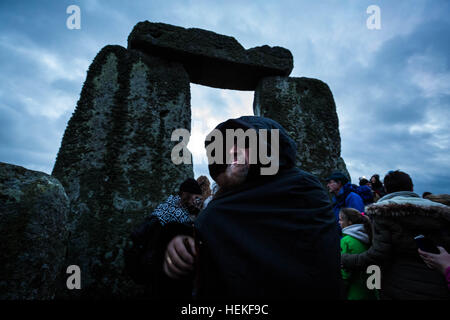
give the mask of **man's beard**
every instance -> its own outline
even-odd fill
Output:
[[[249,165],[237,164],[229,164],[225,172],[220,175],[218,181],[219,190],[217,191],[216,196],[223,193],[234,189],[245,182],[247,178],[249,171]]]

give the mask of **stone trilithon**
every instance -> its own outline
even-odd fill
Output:
[[[182,180],[193,176],[192,164],[174,165],[171,160],[171,150],[177,142],[171,140],[172,131],[179,128],[190,129],[191,118],[190,101],[190,82],[218,88],[255,91],[254,114],[274,119],[284,126],[298,146],[297,166],[322,178],[334,170],[346,171],[345,164],[340,155],[340,139],[336,109],[331,91],[325,83],[314,79],[288,77],[293,68],[293,57],[288,49],[265,46],[245,50],[234,38],[199,29],[186,29],[165,24],[145,21],[137,24],[129,36],[127,49],[119,46],[107,46],[99,52],[90,67],[75,111],[67,126],[52,174],[64,187],[70,202],[70,210],[68,226],[70,233],[66,264],[80,265],[82,272],[82,297],[131,297],[139,294],[139,290],[124,273],[124,253],[130,233],[157,204],[176,191]],[[62,296],[77,295],[62,289]]]

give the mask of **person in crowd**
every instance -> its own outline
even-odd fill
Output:
[[[217,182],[219,189],[214,198],[195,221],[195,236],[177,235],[167,244],[165,258],[161,262],[163,270],[169,278],[181,280],[195,274],[195,297],[199,299],[237,298],[268,299],[302,298],[313,299],[339,299],[340,292],[339,234],[328,195],[318,179],[312,175],[295,167],[296,145],[281,125],[271,119],[254,116],[246,116],[236,119],[231,119],[218,125],[216,129],[223,134],[223,154],[234,160],[220,163],[214,162],[209,165],[210,176]],[[278,172],[272,175],[263,175],[261,169],[270,165],[262,164],[260,160],[250,164],[249,157],[253,149],[261,145],[279,151]],[[240,129],[257,132],[257,141],[254,145],[248,138],[244,148],[235,143],[231,150],[226,148],[225,129]],[[270,130],[277,130],[280,138],[272,141]],[[238,156],[245,159],[245,163],[235,162]],[[260,135],[261,130],[269,130],[267,135]],[[207,139],[205,143],[206,147],[213,142]]]
[[[407,174],[398,170],[389,172],[384,179],[384,184],[387,194],[376,203],[367,207],[366,212],[372,223],[373,237],[371,247],[365,252],[358,254],[341,254],[342,267],[348,271],[359,270],[364,270],[371,265],[378,265],[381,269],[381,282],[380,299],[450,299],[450,294],[440,275],[427,267],[418,254],[414,236],[423,235],[436,243],[448,248],[450,244],[450,207],[422,198],[413,191],[413,183],[411,177]]]
[[[210,200],[212,196],[211,194],[212,194],[210,186],[210,182],[208,178],[205,176],[200,176],[197,180],[202,191],[202,197],[201,208],[204,209]]]
[[[162,298],[167,297],[190,298],[192,293],[192,280],[186,280],[181,283],[177,283],[178,290],[174,293],[170,289],[173,284],[164,277],[162,273],[162,269],[158,267],[165,252],[158,245],[162,242],[167,241],[182,230],[193,228],[193,223],[199,212],[201,204],[202,190],[196,180],[188,178],[181,184],[177,195],[171,195],[150,214],[139,227],[134,230],[130,237],[132,244],[125,252],[125,268],[129,276],[137,283],[145,285],[146,291],[146,296],[151,298],[160,297]]]
[[[369,185],[370,187],[370,183],[369,180],[368,180],[364,177],[360,177],[359,180],[359,184],[360,186],[364,186]]]
[[[341,208],[339,215],[339,223],[342,229],[343,236],[341,239],[341,254],[356,254],[364,252],[369,248],[371,240],[371,227],[370,220],[356,209],[350,208]],[[367,288],[366,283],[367,275],[363,272],[360,271],[352,272],[342,269],[341,271],[344,282],[344,296],[349,300],[371,300],[376,298],[375,292]]]
[[[370,179],[370,185],[374,193],[374,202],[376,202],[386,194],[384,187],[382,183],[378,174],[374,174]]]
[[[361,197],[353,191],[354,189],[349,180],[343,173],[339,172],[335,172],[326,178],[327,182],[327,187],[329,192],[333,194],[333,210],[335,215],[336,223],[338,223],[339,219],[339,213],[342,208],[354,208],[360,212],[364,212],[364,203]]]
[[[440,203],[445,205],[450,206],[450,194],[430,194],[424,197],[425,198],[431,201]]]
[[[366,178],[362,177],[359,181],[359,186],[356,191],[357,193],[362,199],[365,206],[370,204],[374,202],[374,193],[372,189],[371,188],[370,183]]]
[[[430,192],[423,192],[422,197],[422,198],[426,198],[433,193]]]
[[[192,178],[187,178],[180,186],[178,195],[170,195],[165,202],[161,204],[150,214],[158,219],[160,224],[163,226],[169,222],[190,223],[194,221],[200,209],[202,193],[203,192],[198,182]]]
[[[420,256],[429,268],[438,270],[440,272],[445,276],[447,282],[447,286],[450,291],[450,254],[443,247],[439,246],[438,247],[440,254],[435,254],[428,252],[423,251],[419,248],[418,251]]]

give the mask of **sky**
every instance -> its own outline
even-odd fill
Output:
[[[338,113],[342,155],[354,184],[361,177],[378,173],[382,177],[390,170],[400,169],[411,175],[417,192],[450,193],[450,40],[450,0],[395,0],[259,1],[137,1],[95,0],[91,1],[61,0],[48,1],[2,0],[0,6],[0,161],[22,166],[29,169],[51,173],[66,126],[75,108],[90,64],[104,45],[114,44],[127,47],[127,37],[136,23],[146,20],[171,24],[188,28],[195,27],[234,37],[246,48],[264,45],[285,47],[293,53],[294,68],[290,76],[315,78],[326,82],[333,93]],[[217,124],[230,118],[253,114],[253,91],[222,90],[191,84],[192,131],[189,147],[193,154],[195,177],[207,173],[206,155],[203,146],[204,138]],[[80,7],[80,29],[69,29],[66,23],[72,12],[65,12],[71,4]],[[366,22],[374,13],[366,10],[372,5],[379,6],[380,29],[369,29]]]

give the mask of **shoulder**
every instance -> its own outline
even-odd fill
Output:
[[[349,235],[344,235],[341,239],[341,248],[343,253],[356,254],[365,251],[365,246],[362,242],[355,238]]]
[[[322,185],[318,178],[312,174],[302,170],[296,167],[291,168],[280,171],[280,173],[275,177],[278,179],[292,181],[293,184],[305,185],[314,186],[322,186]]]
[[[296,167],[282,170],[276,175],[272,177],[268,177],[260,183],[258,187],[266,190],[270,190],[270,193],[283,195],[287,194],[296,197],[302,197],[312,199],[310,200],[325,199],[330,203],[328,194],[319,179],[315,176]]]
[[[341,244],[347,244],[347,245],[351,243],[354,239],[351,236],[347,235],[343,235],[343,237],[341,239]]]
[[[341,242],[347,243],[350,244],[359,243],[360,241],[354,237],[350,235],[344,234],[345,235],[341,238]]]
[[[346,198],[345,200],[348,207],[354,207],[360,211],[364,211],[364,204],[362,199],[359,195],[354,192],[350,192]]]
[[[162,210],[160,209],[167,208],[168,206],[172,206],[177,203],[177,198],[178,196],[169,195],[167,198],[156,207],[155,211],[158,210]]]

